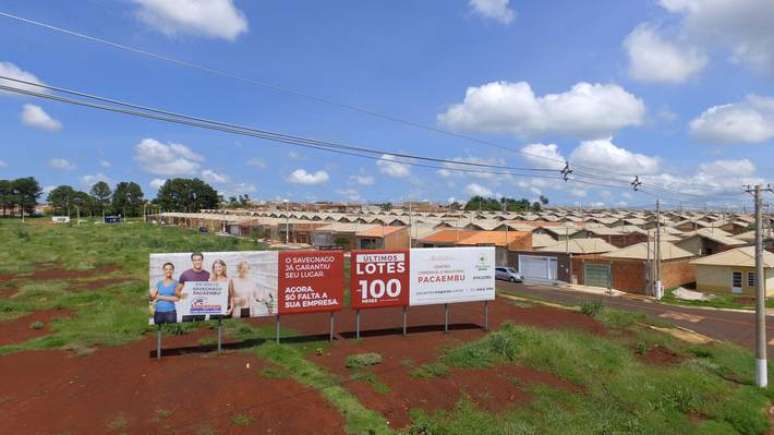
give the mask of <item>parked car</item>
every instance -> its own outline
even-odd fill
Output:
[[[523,278],[521,274],[514,269],[510,267],[496,267],[496,271],[495,278],[501,280],[513,282],[522,282]]]

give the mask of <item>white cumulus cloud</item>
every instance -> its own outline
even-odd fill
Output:
[[[704,111],[701,115],[690,122],[690,130],[693,136],[702,142],[721,144],[744,143],[760,143],[768,141],[774,138],[774,98],[763,97],[755,95],[751,95],[741,102],[714,106]]]
[[[774,75],[774,2],[770,0],[660,0],[661,6],[670,12],[681,16],[682,20],[679,24],[680,31],[688,38],[709,48],[716,48],[729,52],[732,61],[748,65],[754,70]]]
[[[82,176],[80,180],[84,188],[89,189],[98,182],[103,181],[109,184],[112,184],[112,180],[108,176],[103,173],[98,173],[96,174],[91,174]]]
[[[646,111],[643,101],[616,84],[595,84],[580,82],[564,93],[536,96],[528,83],[524,82],[513,83],[500,81],[467,88],[463,103],[453,104],[446,112],[438,115],[439,123],[451,129],[489,133],[507,133],[527,137],[554,134],[590,139],[609,136],[621,128],[641,125]]]
[[[135,160],[148,172],[153,174],[165,176],[192,175],[198,171],[200,167],[200,162],[204,162],[204,157],[194,152],[184,145],[171,143],[165,144],[153,138],[145,138],[135,146]]]
[[[472,183],[466,186],[465,191],[468,195],[473,196],[478,196],[489,197],[493,196],[493,192],[489,189],[477,183]]]
[[[329,180],[329,176],[327,172],[323,170],[319,170],[313,173],[312,172],[308,172],[304,169],[296,169],[287,177],[287,181],[294,184],[315,185],[326,183]]]
[[[555,144],[547,144],[535,143],[533,144],[529,144],[521,148],[520,153],[526,160],[538,168],[547,169],[553,169],[560,170],[564,168],[566,160],[562,155],[557,145]]]
[[[233,0],[133,0],[139,7],[136,14],[139,19],[153,28],[167,35],[174,35],[182,33],[229,40],[234,40],[241,34],[248,31],[248,22],[243,12],[235,7]]]
[[[229,181],[229,177],[224,174],[217,173],[216,171],[210,169],[206,169],[201,172],[202,179],[209,183],[224,183]]]
[[[350,180],[355,183],[362,186],[370,186],[374,184],[375,180],[376,179],[372,176],[366,175],[352,175],[351,177],[350,175]]]
[[[37,84],[44,84],[35,75],[27,71],[23,70],[15,64],[8,62],[0,62],[0,75],[15,79]],[[43,88],[20,83],[5,79],[0,79],[0,85],[10,87],[14,87],[19,89],[31,91],[39,93],[47,93],[47,91]],[[0,94],[16,95],[6,91],[0,91]]]
[[[504,24],[508,24],[514,20],[515,13],[509,5],[509,0],[469,0],[469,5],[473,11],[483,17],[496,20],[497,21]]]
[[[391,177],[398,178],[403,178],[410,175],[410,169],[408,164],[397,162],[395,156],[388,154],[383,154],[376,163],[377,167],[379,168],[380,172]]]
[[[336,193],[344,197],[348,200],[351,201],[359,201],[362,199],[359,192],[355,189],[349,188],[345,189],[342,189],[336,190]]]
[[[680,83],[699,73],[707,63],[707,56],[695,48],[682,46],[666,40],[661,37],[653,26],[646,23],[640,25],[631,32],[624,41],[623,45],[627,52],[629,60],[629,74],[633,79],[646,82]]]
[[[59,131],[62,127],[61,122],[53,118],[48,114],[39,106],[31,104],[24,104],[21,114],[22,123],[27,126],[47,131]]]
[[[754,163],[748,159],[740,159],[736,160],[718,160],[700,164],[694,174],[684,175],[661,174],[643,177],[644,186],[651,182],[664,187],[668,190],[691,194],[700,195],[739,194],[744,185],[763,183],[763,179],[757,175]]]
[[[60,170],[72,170],[77,167],[71,162],[65,159],[61,158],[53,158],[48,161],[49,167]]]
[[[5,168],[9,165],[4,161],[0,160],[0,168]]]
[[[159,178],[154,178],[149,184],[153,189],[158,190],[165,184],[167,180]]]
[[[632,152],[624,148],[613,144],[611,138],[584,141],[570,154],[570,161],[578,165],[595,168],[609,168],[615,172],[634,174],[638,175],[645,174],[652,174],[658,172],[659,168],[659,158]]]
[[[111,162],[110,162],[106,160],[101,160],[99,163],[101,167],[105,168],[109,168],[112,166]]]

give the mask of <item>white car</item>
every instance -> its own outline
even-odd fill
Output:
[[[510,267],[496,267],[495,272],[495,278],[501,280],[513,282],[522,282],[523,278],[521,274],[520,274],[514,269]]]

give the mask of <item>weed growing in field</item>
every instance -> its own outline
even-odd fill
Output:
[[[347,356],[345,364],[347,368],[353,369],[357,369],[366,367],[378,364],[382,362],[382,356],[377,353],[370,352],[368,353],[354,354]]]
[[[108,421],[106,425],[108,430],[114,432],[124,432],[128,426],[128,422],[126,418],[123,414],[118,414]]]
[[[586,315],[592,317],[597,317],[601,313],[604,308],[604,303],[601,301],[588,301],[581,304],[581,312]]]
[[[240,414],[233,416],[231,419],[232,424],[236,426],[242,427],[246,427],[250,425],[254,420],[254,418],[248,415],[244,414]]]
[[[30,326],[31,329],[38,330],[42,329],[45,327],[45,323],[42,321],[38,320],[38,321],[33,322]]]
[[[380,394],[387,394],[391,391],[390,387],[379,380],[377,376],[373,372],[362,370],[355,373],[351,375],[351,380],[361,381],[365,382],[370,385],[372,389],[376,392]]]
[[[420,366],[414,369],[410,372],[410,376],[414,378],[425,379],[435,377],[443,377],[448,376],[449,372],[449,367],[445,364],[441,362],[435,362],[433,363],[427,363]]]

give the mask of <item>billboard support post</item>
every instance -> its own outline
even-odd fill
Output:
[[[157,325],[156,350],[156,359],[159,360],[161,359],[161,340],[162,336],[161,325]]]
[[[484,301],[484,330],[487,331],[489,330],[488,321],[488,301]]]
[[[449,307],[448,303],[445,303],[444,306],[444,333],[448,333],[448,321]]]
[[[275,327],[276,343],[279,344],[280,342],[280,316],[278,313],[275,317]]]
[[[222,346],[222,319],[218,317],[217,336],[217,352],[221,354]]]
[[[356,316],[356,339],[360,339],[360,311],[358,308],[355,312]]]
[[[330,314],[330,330],[329,341],[333,343],[334,338],[334,334],[335,314],[336,313],[332,312]]]
[[[403,336],[407,336],[407,307],[403,305],[402,314],[402,320]]]

